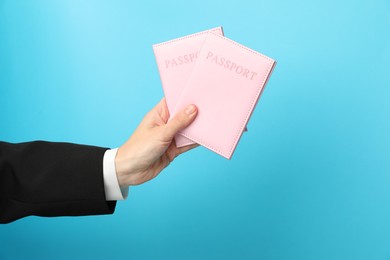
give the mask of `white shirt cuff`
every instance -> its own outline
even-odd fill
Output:
[[[128,187],[124,188],[120,188],[116,173],[115,164],[115,159],[117,152],[118,148],[115,149],[107,150],[104,155],[103,160],[103,171],[104,187],[106,199],[107,201],[122,200],[126,199],[128,195]]]

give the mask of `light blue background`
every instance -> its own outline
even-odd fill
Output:
[[[227,36],[277,60],[278,64],[248,125],[249,132],[244,134],[231,162],[203,148],[199,148],[179,158],[155,180],[131,189],[127,201],[119,203],[113,216],[44,218],[30,217],[0,227],[0,259],[321,259],[390,259],[390,122],[390,0],[346,1],[221,1],[200,0],[192,2],[179,0],[153,1],[0,1],[0,139],[12,142],[35,140],[65,141],[112,147],[118,146],[127,139],[147,111],[159,101],[163,94],[151,45],[187,34],[222,25]]]

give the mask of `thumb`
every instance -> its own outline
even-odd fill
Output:
[[[172,119],[171,118],[165,126],[166,130],[165,134],[167,138],[172,139],[177,133],[185,128],[191,124],[194,120],[196,116],[198,111],[196,106],[192,104],[186,107],[175,115]]]

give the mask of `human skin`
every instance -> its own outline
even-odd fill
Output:
[[[165,98],[163,98],[152,110],[147,113],[137,128],[131,136],[123,145],[119,147],[115,160],[115,164],[119,185],[123,188],[129,186],[142,184],[154,178],[179,155],[192,149],[199,145],[195,144],[183,147],[177,148],[174,141],[174,137],[177,133],[191,124],[196,117],[198,111],[195,105],[189,105],[169,120],[170,117]]]

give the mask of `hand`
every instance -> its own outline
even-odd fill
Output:
[[[144,118],[138,127],[126,143],[119,147],[115,160],[116,170],[119,183],[121,187],[141,184],[154,178],[179,155],[199,145],[196,144],[177,148],[174,141],[174,136],[181,130],[185,128],[192,123],[196,116],[198,111],[195,105],[190,105],[178,113],[168,122],[169,117],[169,113],[165,99],[164,97]]]

